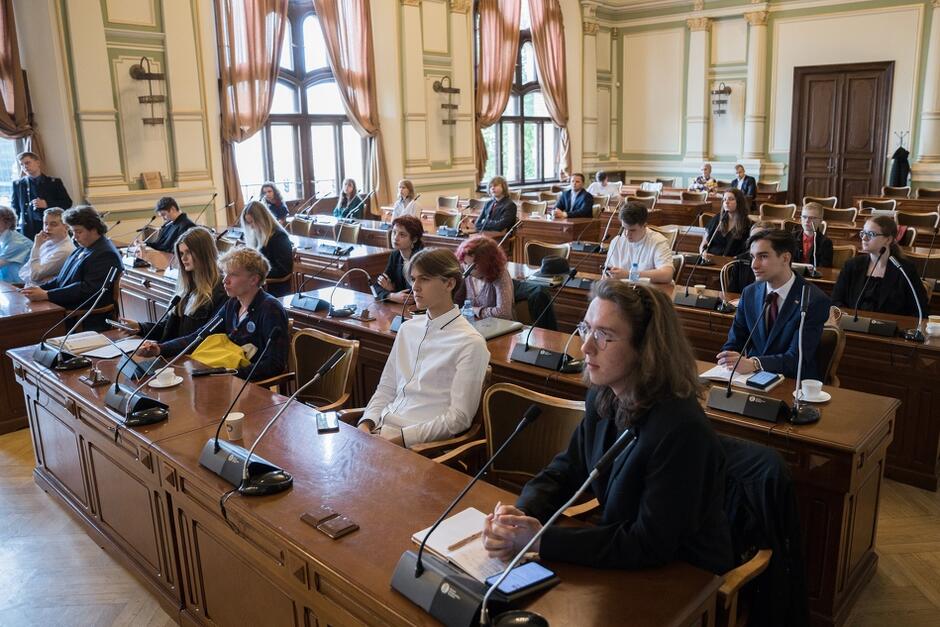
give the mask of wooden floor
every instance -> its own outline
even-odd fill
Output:
[[[0,436],[0,624],[6,627],[26,625],[114,625],[159,626],[176,624],[136,579],[98,547],[56,501],[36,486],[31,475],[34,461],[28,430]],[[849,626],[940,627],[940,495],[886,480],[878,531],[879,568],[848,621]]]

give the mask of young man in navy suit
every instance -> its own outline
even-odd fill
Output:
[[[554,217],[559,219],[574,218],[592,218],[594,200],[592,195],[584,189],[585,176],[580,173],[574,173],[571,179],[571,187],[560,194],[554,210]]]
[[[735,165],[736,177],[731,183],[732,188],[739,188],[748,200],[753,200],[756,196],[757,191],[756,180],[751,176],[745,175],[745,168],[740,164]]]
[[[727,341],[717,356],[718,364],[730,368],[734,366],[752,329],[753,335],[745,357],[737,367],[736,373],[745,374],[764,370],[793,378],[797,374],[800,314],[804,286],[808,286],[809,301],[803,335],[803,379],[814,379],[819,377],[816,361],[816,353],[824,325],[828,318],[831,302],[828,296],[818,288],[793,272],[790,267],[793,256],[794,242],[791,236],[784,230],[767,230],[754,234],[749,241],[752,268],[757,281],[744,289]]]
[[[44,174],[42,170],[42,162],[35,153],[26,151],[19,154],[17,158],[24,176],[13,183],[11,203],[13,209],[17,212],[22,228],[22,234],[31,239],[43,229],[43,212],[50,207],[68,209],[72,206],[72,202],[61,180]]]

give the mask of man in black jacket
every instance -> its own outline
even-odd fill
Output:
[[[561,219],[574,218],[593,218],[593,197],[584,187],[584,174],[576,173],[571,176],[571,187],[560,194],[554,210],[554,217]]]
[[[747,199],[752,200],[756,197],[757,190],[756,181],[752,176],[746,175],[744,166],[738,163],[735,167],[737,177],[731,181],[731,187],[740,189]]]
[[[13,183],[11,205],[16,212],[24,235],[32,240],[43,228],[43,214],[46,208],[53,207],[67,209],[72,206],[72,201],[61,180],[45,175],[42,170],[42,162],[35,153],[26,151],[19,154],[17,158],[20,163],[24,176]]]
[[[151,239],[145,240],[147,245],[156,250],[164,252],[173,252],[176,241],[183,233],[196,226],[185,213],[181,212],[175,199],[171,197],[161,197],[156,204],[155,211],[164,221],[157,235]]]
[[[801,227],[794,229],[793,234],[795,247],[793,262],[810,264],[814,267],[833,267],[833,242],[822,231],[822,225],[824,213],[824,208],[821,204],[814,202],[805,204],[801,212]]]

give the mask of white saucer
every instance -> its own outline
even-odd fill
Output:
[[[171,383],[164,384],[159,382],[155,379],[149,382],[148,385],[149,387],[157,389],[162,389],[171,387],[175,386],[179,384],[183,381],[183,377],[176,375]]]
[[[811,398],[800,398],[801,401],[811,403],[823,403],[828,402],[831,398],[831,394],[824,391],[821,391],[819,396]],[[794,398],[796,398],[797,394],[795,390],[793,393]]]

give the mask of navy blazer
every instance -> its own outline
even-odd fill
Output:
[[[116,268],[119,272],[123,270],[121,256],[109,238],[102,236],[88,248],[76,247],[66,260],[55,279],[39,286],[48,292],[48,300],[67,309],[74,309],[100,289],[112,268]],[[84,323],[85,330],[102,330],[107,328],[103,316],[92,315]],[[99,302],[98,307],[103,307],[113,303],[112,290],[108,290]]]
[[[764,370],[792,378],[796,378],[798,358],[798,334],[803,285],[810,285],[810,300],[803,335],[803,353],[804,361],[802,375],[803,379],[818,379],[820,374],[816,362],[816,352],[821,339],[823,326],[828,318],[831,302],[828,296],[817,287],[795,272],[795,280],[784,303],[778,303],[778,316],[769,333],[762,312],[767,291],[766,282],[758,281],[746,287],[743,292],[726,342],[721,350],[741,351],[752,327],[757,324],[746,355],[759,359]]]
[[[278,299],[260,289],[249,306],[247,317],[239,322],[238,317],[240,306],[238,299],[229,297],[220,311],[224,315],[225,332],[231,341],[240,346],[251,344],[258,348],[250,365],[238,369],[238,376],[243,378],[247,376],[275,328],[280,328],[281,332],[272,342],[253,375],[252,380],[260,380],[281,374],[286,370],[289,348],[288,318],[285,309]],[[159,344],[162,355],[169,359],[177,355],[197,337],[198,329],[191,334]]]
[[[732,188],[739,188],[746,198],[752,199],[755,198],[757,193],[756,181],[753,176],[745,175],[743,181],[741,181],[736,177],[732,180],[731,185]]]
[[[590,486],[601,507],[601,519],[595,527],[551,527],[542,537],[539,554],[546,560],[568,561],[596,568],[640,569],[660,566],[679,560],[720,575],[733,567],[730,527],[724,511],[725,457],[720,443],[697,398],[666,398],[634,421],[638,438],[628,454],[622,454]],[[586,397],[584,418],[572,435],[567,450],[558,454],[539,474],[525,485],[516,506],[544,523],[575,491],[621,432],[613,417],[600,416],[596,403],[598,388],[591,388]]]
[[[181,213],[174,221],[166,223],[161,227],[156,237],[152,240],[148,241],[148,245],[153,249],[164,252],[174,252],[175,243],[181,235],[197,225],[184,213]]]
[[[12,187],[11,204],[16,213],[20,216],[33,214],[41,220],[44,210],[33,211],[30,204],[31,200],[40,198],[46,201],[49,208],[58,207],[64,209],[70,209],[73,203],[61,180],[41,173],[35,180],[25,176],[13,182]]]
[[[293,272],[293,247],[289,235],[281,228],[276,228],[267,242],[259,251],[269,262],[271,267],[268,277],[272,279],[279,279],[289,275]],[[292,292],[290,282],[266,286],[268,290],[273,296],[283,296]]]
[[[517,207],[514,201],[508,196],[504,196],[502,199],[498,200],[491,198],[485,205],[475,223],[475,227],[478,232],[487,231],[506,231],[514,225],[517,220]]]
[[[557,202],[555,208],[566,212],[569,218],[593,218],[593,211],[594,199],[592,195],[584,189],[575,196],[570,188],[561,193]]]

